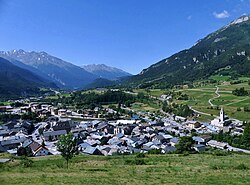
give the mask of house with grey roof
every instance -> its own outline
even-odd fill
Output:
[[[179,143],[180,138],[176,137],[172,137],[174,138],[170,139],[170,142],[171,146],[174,146]]]
[[[14,149],[21,145],[21,143],[25,141],[27,138],[23,137],[10,137],[12,138],[8,138],[7,140],[2,140],[0,144],[5,148],[8,150]]]
[[[89,146],[88,146],[81,152],[88,155],[103,155],[100,151],[100,150],[95,147]]]
[[[9,135],[10,131],[8,130],[0,130],[0,136],[1,136],[5,137]]]
[[[176,151],[176,148],[172,146],[165,146],[167,147],[163,147],[161,150],[161,153],[166,153],[164,154],[174,152]]]
[[[198,152],[202,152],[206,150],[206,146],[202,144],[196,144],[198,145],[194,145],[193,148],[195,150]]]
[[[60,136],[63,135],[67,134],[67,131],[65,130],[58,130],[56,131],[48,131],[43,133],[43,138],[44,136],[45,141],[51,141],[59,139]]]

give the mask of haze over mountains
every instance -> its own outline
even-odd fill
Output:
[[[215,32],[200,40],[192,47],[190,49],[184,50],[160,61],[143,70],[140,74],[132,77],[129,81],[130,83],[144,87],[152,86],[155,87],[167,87],[178,84],[189,83],[196,80],[205,79],[210,76],[215,74],[237,76],[241,75],[244,76],[250,76],[250,14],[245,16],[243,16]]]
[[[130,74],[118,69],[110,67],[103,65],[93,65],[96,67],[94,68],[90,66],[86,67],[89,71],[85,70],[85,69],[50,55],[45,52],[29,52],[22,50],[14,50],[5,52],[4,51],[0,52],[0,56],[8,60],[18,67],[25,69],[30,71],[36,75],[49,82],[54,82],[59,88],[68,89],[77,89],[82,88],[92,83],[92,82],[100,77],[114,80],[122,76],[130,75]]]

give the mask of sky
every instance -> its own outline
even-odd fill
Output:
[[[6,51],[17,49],[22,49],[28,51],[44,51],[52,55],[77,65],[92,64],[104,64],[120,68],[133,74],[137,74],[143,69],[171,55],[184,49],[190,48],[194,43],[208,34],[218,29],[245,14],[250,14],[250,0],[0,0],[0,51]]]

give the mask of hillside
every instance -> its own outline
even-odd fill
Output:
[[[89,89],[96,88],[104,87],[113,86],[119,83],[119,81],[104,79],[106,78],[99,78],[95,80],[90,84],[85,87],[85,89]]]
[[[215,32],[202,39],[192,47],[190,49],[184,50],[169,57],[164,59],[144,70],[139,74],[130,78],[129,83],[136,85],[140,85],[145,87],[149,86],[162,87],[167,87],[178,84],[189,83],[197,80],[209,78],[209,76],[218,74],[223,75],[229,75],[234,77],[241,76],[250,76],[250,15],[246,16],[243,16]]]
[[[104,64],[90,64],[92,65],[88,65],[82,66],[85,70],[91,73],[92,73],[100,78],[102,78],[110,80],[115,80],[121,77],[131,76],[131,74],[120,69],[113,67],[108,66]]]
[[[14,65],[8,61],[0,57],[0,98],[9,98],[18,97],[21,95],[29,95],[34,94],[39,92],[39,87],[55,87],[55,85],[45,82],[45,80],[27,70],[26,70]]]
[[[66,165],[61,156],[36,157],[32,159],[34,161],[31,167],[25,167],[20,164],[20,160],[14,160],[5,164],[0,164],[0,181],[4,184],[8,185],[9,184],[67,184],[97,184],[108,185],[112,184],[116,185],[127,184],[144,184],[193,184],[216,184],[220,185],[231,184],[248,184],[250,180],[249,174],[250,160],[249,156],[244,154],[233,154],[225,156],[218,156],[210,154],[199,154],[189,155],[187,156],[170,154],[168,155],[147,155],[146,158],[137,158],[134,156],[116,156],[108,157],[79,155],[70,162],[69,169],[65,168]],[[132,161],[142,161],[141,164]]]
[[[49,79],[54,82],[60,87],[66,89],[75,89],[82,88],[86,85],[90,83],[98,77],[91,73],[90,73],[78,66],[72,64],[50,55],[45,52],[29,52],[22,50],[13,50],[6,52],[0,52],[0,56],[9,60],[14,63],[18,61],[26,65],[25,68],[36,74],[45,78]],[[22,64],[22,66],[19,64],[20,67],[24,67]],[[29,68],[26,67],[29,66]]]

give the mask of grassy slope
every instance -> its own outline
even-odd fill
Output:
[[[249,171],[250,163],[250,159],[249,155],[242,155],[234,154],[227,156],[217,156],[202,154],[198,155],[198,154],[186,156],[168,155],[153,155],[145,157],[146,165],[129,165],[125,164],[125,161],[135,157],[133,156],[104,157],[90,156],[78,156],[73,159],[68,170],[65,168],[65,164],[60,156],[55,156],[34,158],[33,166],[29,168],[25,168],[19,165],[19,160],[6,164],[2,164],[0,170],[0,180],[1,184],[103,184],[101,185],[110,184],[194,184],[249,184],[250,180]],[[245,170],[236,168],[239,164],[244,164],[249,168]]]
[[[250,120],[250,116],[249,112],[245,112],[243,111],[243,107],[248,106],[250,105],[250,97],[248,96],[234,96],[231,91],[237,88],[243,87],[247,90],[250,90],[250,86],[246,83],[240,83],[242,84],[228,85],[230,84],[224,85],[219,85],[219,94],[222,96],[218,98],[213,100],[212,102],[214,105],[223,106],[227,114],[231,117],[242,120]],[[190,100],[186,101],[177,101],[180,103],[186,103],[196,109],[204,112],[216,115],[218,115],[218,110],[214,109],[212,110],[206,108],[210,107],[208,100],[211,98],[216,97],[215,93],[214,93],[216,88],[212,86],[205,86],[205,87],[194,89],[187,89],[183,90],[182,89],[183,93],[189,94]],[[237,107],[242,109],[242,111],[237,111]]]
[[[244,96],[242,97],[238,96],[234,96],[231,91],[237,88],[243,87],[247,90],[250,90],[250,86],[246,82],[244,83],[231,85],[228,83],[224,85],[219,85],[219,94],[222,96],[212,101],[213,105],[223,106],[226,112],[230,117],[242,120],[250,120],[250,116],[249,112],[244,112],[243,107],[250,105],[250,97]],[[179,100],[175,100],[176,103],[183,103],[193,107],[197,110],[211,114],[216,115],[220,114],[219,113],[215,106],[212,110],[207,108],[212,106],[207,102],[211,98],[216,97],[215,91],[217,87],[209,85],[211,86],[206,86],[198,88],[189,89],[185,89],[179,90],[186,94],[188,94],[190,99],[187,101]],[[152,96],[159,97],[166,91],[158,89],[154,89],[147,92],[143,89],[136,89],[135,92],[142,92],[148,94]],[[204,115],[199,118],[201,121],[205,121],[210,120],[214,118],[213,116],[204,116]],[[214,78],[218,79],[217,80],[221,78],[225,81],[226,77],[216,76]],[[237,108],[241,108],[241,111],[237,111]],[[240,79],[243,80],[245,79]]]

